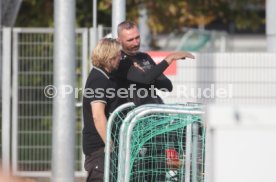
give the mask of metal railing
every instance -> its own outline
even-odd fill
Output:
[[[200,139],[199,135],[199,125],[201,129],[204,128],[204,123],[197,124],[197,118],[191,119],[191,115],[202,115],[204,107],[202,105],[194,103],[161,105],[151,104],[144,105],[133,109],[135,107],[131,102],[118,108],[109,118],[107,130],[107,138],[105,162],[105,182],[122,181],[130,181],[130,174],[134,171],[141,175],[147,171],[147,172],[159,170],[158,174],[168,175],[172,172],[177,175],[171,176],[171,178],[177,178],[189,181],[191,176],[191,181],[203,181],[204,177],[203,171],[204,169],[204,140],[200,140],[205,137],[203,135]],[[178,132],[179,132],[177,137],[186,138],[183,142],[176,140],[175,141],[178,152],[186,158],[182,160],[181,168],[176,170],[172,170],[168,167],[157,166],[161,163],[154,160],[155,168],[132,169],[133,161],[141,160],[142,156],[136,157],[131,155],[131,145],[135,143],[135,150],[141,151],[145,148],[154,151],[156,145],[159,151],[163,151],[162,155],[159,153],[154,154],[147,158],[162,160],[166,160],[166,156],[164,153],[167,143],[173,142],[167,139],[176,134]],[[137,144],[136,138],[144,138],[147,142]],[[143,134],[133,136],[133,131],[137,132],[146,133],[145,137]],[[134,129],[138,123],[145,127],[142,129]],[[148,142],[154,140],[154,145]],[[138,180],[138,179],[132,176],[132,180]],[[150,138],[147,133],[150,131],[151,133]],[[144,165],[146,164],[140,161],[139,164]],[[145,180],[146,179],[139,178],[139,180]],[[155,128],[159,128],[155,132]],[[200,160],[201,164],[197,164]],[[199,140],[201,145],[198,144]]]

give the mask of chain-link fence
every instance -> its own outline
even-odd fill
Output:
[[[25,175],[24,173],[34,176],[42,176],[47,174],[51,170],[52,130],[52,122],[53,100],[43,92],[47,85],[53,85],[53,29],[13,29],[13,82],[12,103],[13,107],[12,124],[12,165],[14,173]],[[77,81],[76,86],[82,89],[82,77],[87,71],[87,53],[82,50],[88,50],[87,29],[78,29],[76,35],[76,75]],[[76,143],[75,147],[76,158],[75,165],[76,171],[83,171],[82,167],[81,136],[82,121],[81,112],[81,107],[76,107]],[[81,92],[76,98],[76,106],[81,100]]]
[[[0,30],[1,61],[0,63],[1,73],[1,116],[1,131],[1,140],[0,145],[1,149],[2,167],[4,163],[7,163],[6,169],[11,167],[13,173],[17,175],[36,177],[50,176],[52,147],[52,122],[53,100],[49,95],[45,95],[44,89],[49,85],[53,85],[54,39],[54,29],[50,28],[4,28]],[[75,93],[76,99],[76,129],[75,166],[76,176],[86,176],[83,166],[83,157],[81,144],[82,116],[81,101],[82,97],[81,90],[84,86],[90,67],[89,29],[85,28],[76,29],[76,87],[77,93]],[[105,36],[111,30],[108,28],[101,28],[98,33],[103,32],[98,35]],[[2,123],[9,129],[2,132]],[[3,143],[2,137],[4,137],[6,147],[2,147]],[[2,97],[7,98],[2,104]],[[6,115],[4,123],[2,117]],[[4,61],[5,67],[1,66]],[[4,84],[2,84],[3,79],[5,79]],[[2,54],[4,49],[5,55]]]
[[[2,157],[2,60],[3,62],[2,57],[3,46],[2,37],[2,29],[0,29],[0,74],[1,72],[0,77],[0,154]]]

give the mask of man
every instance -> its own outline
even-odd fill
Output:
[[[83,151],[85,155],[85,168],[88,172],[87,182],[102,182],[104,177],[104,151],[106,136],[106,129],[107,119],[109,115],[118,105],[117,98],[114,94],[116,92],[117,88],[116,84],[110,76],[111,71],[117,69],[121,56],[121,45],[114,39],[106,38],[99,41],[94,50],[92,54],[92,59],[93,67],[87,79],[83,96],[83,116],[84,120],[83,137]]]
[[[151,57],[147,53],[139,52],[140,44],[140,34],[137,26],[132,22],[128,21],[124,21],[118,25],[118,36],[117,40],[119,41],[122,47],[122,58],[119,65],[119,68],[113,72],[114,76],[116,77],[117,81],[119,87],[127,88],[131,93],[125,102],[130,101],[134,102],[136,106],[137,105],[152,103],[156,103],[160,104],[163,103],[162,99],[155,93],[155,88],[160,89],[163,91],[172,91],[172,84],[170,80],[162,73],[173,61],[188,58],[194,59],[194,56],[192,54],[184,52],[177,52],[170,54],[162,61],[157,65],[155,63]],[[161,161],[159,164],[150,162],[150,158],[151,158],[150,154],[152,150],[156,150],[155,152],[157,155],[164,156],[164,152],[158,145],[157,147],[158,142],[163,140],[158,136],[151,138],[150,143],[156,143],[156,147],[151,144],[147,146],[147,142],[143,147],[147,148],[147,151],[145,159],[144,164],[137,164],[138,168],[142,165],[146,164],[145,168],[152,170],[156,168],[156,166],[165,165]],[[133,176],[134,181],[145,181],[150,182],[161,181],[165,181],[165,174],[143,174],[138,173]],[[136,169],[132,170],[136,172]]]
[[[194,59],[194,57],[192,54],[184,52],[176,52],[169,55],[161,62],[157,66],[149,55],[143,52],[139,52],[140,44],[140,34],[137,26],[132,22],[128,21],[124,21],[118,25],[118,40],[122,47],[122,58],[118,69],[113,73],[117,79],[119,87],[127,88],[134,94],[129,94],[129,96],[125,102],[130,101],[134,102],[136,105],[140,105],[150,103],[163,103],[162,99],[155,92],[154,88],[161,89],[164,91],[172,91],[172,83],[166,76],[162,74],[165,69],[175,60],[185,59],[186,57]]]

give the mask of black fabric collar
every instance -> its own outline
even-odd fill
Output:
[[[98,68],[100,67],[93,66],[93,69],[95,69],[102,73],[106,78],[110,79],[110,73],[109,73],[104,69]]]

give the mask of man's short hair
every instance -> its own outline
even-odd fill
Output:
[[[118,36],[121,31],[126,29],[127,30],[131,29],[136,27],[136,24],[133,22],[127,20],[122,22],[118,25],[117,30]]]

